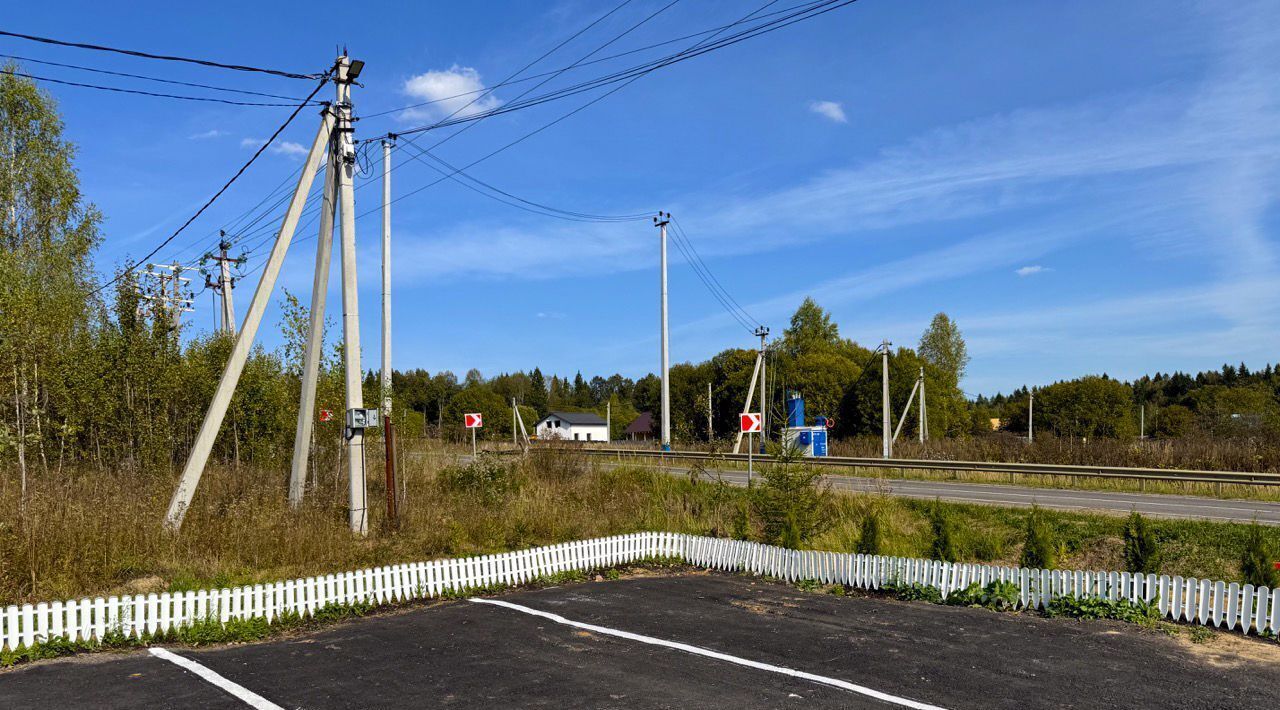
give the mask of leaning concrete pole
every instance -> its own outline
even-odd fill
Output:
[[[349,76],[352,61],[345,55],[338,60],[336,83],[338,88],[337,151],[337,169],[340,212],[345,388],[347,410],[363,408],[362,376],[360,341],[353,180],[356,164],[352,133],[354,129],[351,118],[350,86],[353,79]],[[364,439],[362,430],[354,429],[350,433],[347,450],[349,478],[349,521],[351,532],[364,536],[368,532]]]
[[[289,502],[292,507],[297,508],[303,500],[314,423],[317,382],[324,344],[324,319],[331,261],[336,183],[336,173],[331,150],[326,166],[322,194],[319,231],[310,312],[309,331],[304,353],[300,400],[289,488]]]
[[[758,352],[750,380],[747,394],[742,411],[742,413],[748,413],[751,407],[751,403],[753,399],[757,380],[761,370],[763,362],[763,354]],[[733,454],[739,454],[743,437],[743,433],[740,426],[735,439]]]
[[[262,277],[253,296],[242,328],[237,335],[212,401],[191,450],[181,478],[173,496],[166,515],[165,526],[173,531],[179,529],[197,487],[234,392],[265,311],[312,184],[315,173],[324,154],[334,122],[327,109],[323,113],[320,127],[310,150],[278,235],[267,260]]]

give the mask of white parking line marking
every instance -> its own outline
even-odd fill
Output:
[[[227,692],[256,710],[285,710],[280,706],[275,704],[200,664],[196,662],[158,647],[153,647],[148,650],[153,656],[173,663],[195,674],[210,683]]]
[[[945,710],[940,707],[900,697],[841,680],[738,657],[707,649],[686,644],[570,620],[555,614],[496,599],[471,598],[470,602],[494,605],[548,619],[557,623],[597,633],[677,650],[760,670],[767,671],[847,690],[886,702],[917,710]]]

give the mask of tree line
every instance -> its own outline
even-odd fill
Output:
[[[101,215],[81,192],[74,165],[75,149],[65,138],[54,100],[27,80],[0,71],[0,151],[8,168],[0,171],[0,378],[0,463],[17,468],[23,481],[32,469],[51,470],[75,464],[166,471],[184,462],[231,347],[224,334],[182,334],[162,306],[140,299],[135,276],[123,272],[108,290],[97,276],[92,261],[101,239]],[[1270,365],[1255,371],[1242,364],[1196,375],[1159,373],[1127,384],[1102,375],[1060,382],[1036,390],[1036,431],[1075,437],[1136,437],[1145,406],[1146,433],[1160,437],[1274,435],[1280,431],[1280,371]],[[486,414],[485,437],[511,437],[513,400],[528,427],[550,410],[610,411],[615,439],[640,412],[658,412],[660,381],[654,373],[638,377],[545,373],[536,368],[487,377],[474,369],[462,375],[414,370],[393,372],[393,393],[403,432],[462,438],[462,412]],[[880,358],[876,349],[847,339],[820,305],[808,298],[797,308],[784,332],[770,341],[765,360],[770,419],[775,427],[785,420],[785,392],[801,392],[809,414],[831,417],[834,437],[879,436],[881,416]],[[896,417],[907,404],[914,383],[923,371],[931,437],[963,437],[990,434],[993,420],[1005,431],[1025,432],[1028,390],[968,400],[960,387],[969,359],[960,328],[947,314],[937,314],[914,347],[896,346],[889,357],[891,407]],[[214,450],[215,461],[275,463],[290,455],[307,323],[306,307],[286,291],[279,325],[284,343],[278,350],[253,349]],[[678,443],[723,438],[735,433],[757,355],[755,349],[729,348],[703,361],[677,364],[670,371],[672,433]],[[318,450],[336,452],[343,407],[340,351],[333,345],[323,358],[318,403],[336,414],[316,427]],[[367,377],[365,401],[379,401],[377,380]],[[907,417],[903,435],[913,437],[918,417]]]

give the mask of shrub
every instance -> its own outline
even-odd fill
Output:
[[[1246,583],[1253,584],[1255,588],[1260,587],[1272,588],[1280,587],[1280,571],[1274,567],[1275,556],[1274,552],[1267,543],[1261,527],[1255,521],[1250,527],[1241,559],[1241,572]]]
[[[1033,506],[1026,523],[1026,537],[1020,560],[1020,566],[1028,568],[1048,569],[1054,566],[1056,559],[1056,549],[1048,522],[1044,519],[1042,511],[1037,507]]]
[[[956,606],[981,606],[984,597],[983,588],[979,582],[974,582],[963,589],[953,591],[946,598],[946,604]]]
[[[904,601],[923,601],[938,604],[943,602],[941,591],[935,587],[915,583],[910,585],[889,585],[888,588],[897,599]]]
[[[1158,539],[1146,520],[1135,510],[1129,517],[1124,530],[1124,558],[1127,571],[1134,573],[1152,574],[1160,571],[1162,556]]]
[[[857,553],[868,555],[881,555],[882,537],[879,519],[879,514],[873,510],[866,513],[862,519],[860,529],[860,535],[855,549]]]
[[[518,488],[518,477],[513,463],[488,452],[481,454],[469,463],[449,466],[439,472],[439,483],[448,490],[469,493],[480,497],[488,501],[497,501]]]
[[[959,557],[956,550],[954,540],[954,525],[952,517],[942,505],[935,503],[930,512],[930,520],[933,536],[933,541],[931,549],[931,555],[933,559],[949,562],[955,562]]]
[[[755,515],[760,522],[765,542],[791,548],[798,548],[806,541],[826,530],[833,521],[830,489],[819,481],[821,474],[818,470],[795,462],[789,458],[780,456],[776,463],[765,468],[761,476],[762,484],[750,490],[751,502]]]
[[[1000,611],[1016,609],[1020,605],[1021,599],[1019,586],[1010,581],[993,581],[984,588],[982,602],[983,606]]]
[[[1110,619],[1134,623],[1152,624],[1161,617],[1156,599],[1149,603],[1143,601],[1131,602],[1126,599],[1117,600],[1089,597],[1061,596],[1052,600],[1046,607],[1046,614],[1051,617],[1064,617],[1085,620]]]

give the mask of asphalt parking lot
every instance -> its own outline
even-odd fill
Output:
[[[842,597],[803,592],[781,584],[744,577],[694,574],[634,578],[517,592],[482,601],[452,601],[369,618],[270,642],[200,649],[177,648],[91,656],[42,662],[0,673],[0,708],[394,708],[398,707],[713,708],[1100,708],[1275,708],[1280,700],[1280,664],[1262,642],[1231,641],[1256,646],[1259,653],[1209,657],[1169,635],[1110,622],[1079,622],[864,597]]]

